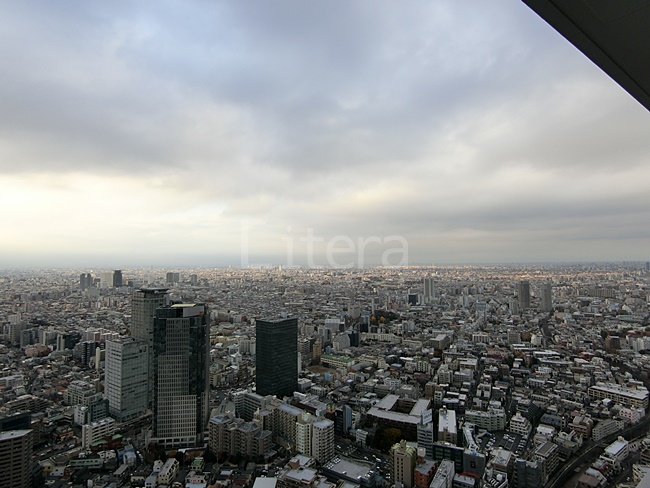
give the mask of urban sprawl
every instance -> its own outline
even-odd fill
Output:
[[[630,262],[609,264],[393,267],[347,269],[290,267],[96,270],[88,269],[0,270],[0,487],[186,487],[443,488],[650,487],[649,387],[650,355],[650,263]]]

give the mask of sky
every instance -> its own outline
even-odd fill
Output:
[[[183,266],[332,265],[341,266],[650,260],[650,113],[520,1],[493,2],[396,0],[316,1],[160,1],[152,2],[10,2],[4,6],[0,34],[0,210],[0,266]]]

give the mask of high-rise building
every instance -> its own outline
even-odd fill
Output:
[[[114,279],[114,275],[113,271],[108,271],[106,272],[101,272],[100,275],[100,288],[112,288]]]
[[[509,301],[509,305],[510,311],[512,315],[518,315],[519,313],[519,304],[518,300],[514,298],[510,298]]]
[[[414,473],[417,462],[417,452],[415,448],[408,446],[405,440],[403,440],[399,443],[393,445],[390,452],[391,458],[391,465],[394,483],[400,482],[405,488],[412,488],[414,485]]]
[[[263,410],[267,405],[270,397],[265,397],[252,392],[250,391],[242,390],[236,392],[233,394],[235,405],[235,410],[237,417],[247,421],[253,420],[256,410]]]
[[[315,421],[314,417],[305,411],[298,419],[296,423],[296,450],[306,456],[312,456],[312,432],[313,424]]]
[[[541,311],[548,313],[553,311],[552,300],[552,290],[550,282],[546,282],[542,285],[541,302]]]
[[[434,295],[434,282],[433,278],[429,277],[425,277],[424,279],[423,277],[423,293],[425,302],[428,302]]]
[[[298,333],[297,318],[271,320],[256,320],[256,390],[259,395],[275,395],[279,398],[286,396],[292,396],[298,385],[298,368],[297,363],[298,353],[297,349]]]
[[[426,457],[433,458],[433,447],[435,439],[434,435],[434,431],[433,422],[429,421],[425,423],[421,420],[417,426],[417,444],[418,448],[424,448],[426,452]]]
[[[154,368],[154,396],[153,441],[167,448],[195,446],[201,444],[208,419],[209,367],[209,312],[204,304],[176,304],[157,309],[154,324],[153,364]]]
[[[112,417],[119,421],[129,420],[145,414],[148,406],[148,394],[149,388],[148,384],[149,350],[148,345],[143,341],[132,338],[113,339],[106,342],[105,371],[104,392],[109,404],[109,410]]]
[[[90,340],[85,341],[76,343],[73,349],[73,358],[76,359],[86,366],[90,364],[91,359],[94,359],[96,351],[100,343]]]
[[[94,280],[92,274],[90,273],[82,273],[80,276],[80,290],[83,291],[93,287]]]
[[[334,456],[335,432],[334,421],[323,419],[313,423],[312,428],[312,451],[311,455],[322,465]]]
[[[273,433],[274,437],[279,437],[290,444],[295,445],[296,441],[296,424],[305,412],[301,409],[286,403],[280,403],[273,412],[271,422],[272,422],[269,426]]]
[[[0,415],[0,432],[11,430],[25,430],[30,429],[31,423],[31,414],[27,412],[18,412],[10,414],[4,415]]]
[[[335,419],[334,418],[335,426],[335,433],[340,436],[347,436],[350,432],[353,426],[352,421],[352,410],[350,406],[346,405],[342,405],[337,407],[334,413]]]
[[[518,299],[519,308],[522,312],[530,307],[530,284],[528,280],[520,280],[517,285]]]
[[[118,288],[122,287],[123,283],[123,281],[122,270],[114,270],[113,273],[113,287]]]
[[[210,418],[208,426],[208,437],[210,450],[215,454],[228,453],[230,450],[230,438],[229,431],[231,427],[235,422],[235,418],[231,411],[223,414],[219,414],[211,418]]]
[[[133,292],[132,303],[131,332],[131,337],[144,341],[148,348],[149,353],[148,376],[148,404],[152,404],[153,400],[153,380],[154,376],[153,361],[154,323],[155,315],[156,310],[167,305],[168,297],[166,288],[142,288]]]
[[[179,283],[180,281],[180,273],[176,272],[167,272],[166,275],[166,283],[171,284]]]
[[[32,486],[31,472],[32,446],[33,442],[31,429],[15,430],[0,432],[0,486],[16,488],[27,488]]]
[[[264,455],[270,449],[272,432],[266,430],[262,430],[261,423],[257,421],[247,422],[233,416],[232,412],[228,412],[224,414],[218,414],[210,419],[208,424],[209,438],[208,443],[211,451],[216,454],[226,453],[232,456],[244,456],[252,458]]]

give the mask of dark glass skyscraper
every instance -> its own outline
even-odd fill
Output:
[[[113,287],[118,288],[122,287],[123,283],[123,279],[122,272],[121,270],[114,270],[113,275]]]
[[[190,447],[201,445],[203,433],[206,428],[208,419],[209,367],[209,312],[204,304],[176,304],[157,309],[154,323],[153,360],[154,366],[154,401],[153,440],[167,448]]]
[[[288,319],[256,320],[256,392],[260,395],[275,395],[279,398],[286,396],[292,396],[297,387],[298,373],[298,353],[297,349],[298,329],[297,318],[286,318]]]

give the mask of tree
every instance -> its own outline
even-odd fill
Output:
[[[402,436],[401,430],[396,428],[389,428],[385,430],[386,435],[386,439],[388,444],[386,450],[390,449],[393,445],[397,443],[401,440]]]
[[[178,461],[180,466],[183,466],[185,461],[185,453],[182,451],[177,451],[173,457]]]
[[[206,449],[204,453],[204,459],[206,463],[213,463],[217,462],[217,457],[210,449]]]
[[[379,428],[376,433],[373,440],[375,447],[380,450],[384,451],[388,451],[393,445],[401,440],[402,436],[401,430],[396,428]]]
[[[166,460],[166,455],[164,447],[161,446],[156,443],[152,442],[147,446],[146,457],[147,461],[151,463],[156,460]]]

